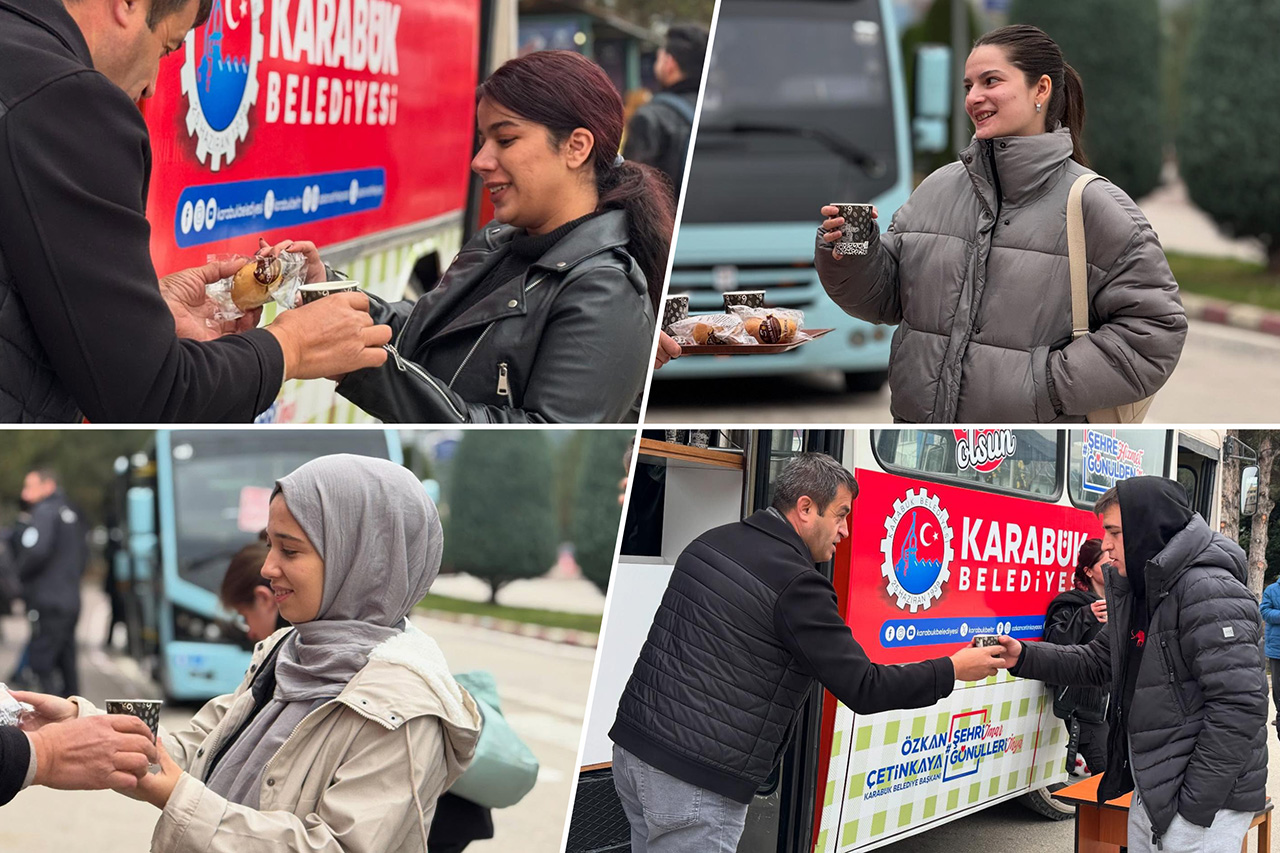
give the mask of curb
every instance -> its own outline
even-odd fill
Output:
[[[445,621],[543,640],[549,642],[582,647],[595,648],[598,643],[598,634],[586,631],[540,625],[480,615],[428,609],[416,609],[414,613]]]
[[[1206,297],[1184,291],[1180,293],[1187,318],[1220,324],[1280,336],[1280,312],[1253,305]]]

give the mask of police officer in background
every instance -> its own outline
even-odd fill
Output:
[[[30,664],[44,692],[62,696],[79,693],[76,663],[75,629],[80,610],[80,582],[88,559],[86,533],[79,514],[70,504],[59,487],[56,473],[47,468],[38,468],[25,475],[21,498],[30,506],[30,523],[18,538],[16,559],[33,631],[29,652]],[[60,673],[61,683],[55,681],[55,672]]]

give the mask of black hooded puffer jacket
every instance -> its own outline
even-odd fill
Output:
[[[1264,808],[1267,759],[1265,727],[1268,706],[1258,603],[1246,587],[1245,555],[1237,544],[1212,531],[1199,515],[1192,514],[1180,486],[1160,477],[1141,477],[1119,483],[1126,577],[1110,569],[1105,582],[1110,621],[1089,645],[1067,646],[1027,643],[1011,674],[1058,684],[1112,685],[1107,773],[1099,787],[1099,803],[1122,795],[1137,785],[1157,836],[1166,832],[1176,813],[1197,825],[1209,827],[1219,809],[1253,812]],[[1136,667],[1131,698],[1123,698],[1127,668]]]

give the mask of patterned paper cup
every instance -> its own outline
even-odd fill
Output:
[[[159,715],[163,704],[162,700],[128,699],[130,700],[107,700],[105,704],[107,713],[112,714],[129,715],[137,717],[147,724],[152,733],[154,739],[158,733]]]
[[[344,280],[340,281],[321,282],[299,285],[298,290],[301,305],[309,304],[331,294],[343,292],[355,292],[360,289],[358,282]]]
[[[661,329],[665,331],[673,324],[689,316],[688,295],[673,295],[666,298],[664,304],[664,311]]]
[[[838,216],[843,217],[846,222],[843,226],[841,239],[834,244],[834,250],[843,255],[867,255],[873,227],[872,205],[855,203],[833,203],[839,210]]]
[[[765,291],[761,290],[753,291],[734,291],[723,293],[723,300],[726,313],[731,313],[732,306],[739,305],[750,308],[764,308]]]

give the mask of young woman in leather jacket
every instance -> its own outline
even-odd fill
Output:
[[[833,205],[824,207],[814,264],[827,294],[847,313],[870,322],[896,325],[889,365],[890,405],[894,420],[925,423],[999,422],[1004,423],[1083,422],[1091,412],[1144,400],[1164,385],[1180,358],[1187,326],[1176,283],[1155,233],[1139,209],[1120,187],[1095,179],[1082,193],[1087,253],[1088,333],[1074,340],[1066,220],[1067,195],[1076,179],[1090,171],[1081,143],[1085,111],[1083,84],[1051,38],[1036,27],[1015,24],[981,36],[965,63],[966,110],[975,127],[974,141],[956,160],[927,177],[895,215],[883,236],[873,227],[866,256],[844,257],[831,249],[844,222]]]
[[[671,195],[658,171],[618,156],[623,127],[623,102],[605,72],[596,64],[571,51],[543,51],[506,62],[476,90],[479,149],[472,162],[494,205],[496,218],[465,245],[436,286],[416,302],[372,305],[375,322],[391,324],[393,336],[386,365],[349,374],[338,385],[339,393],[384,421],[422,423],[580,423],[637,420],[673,226]]]

